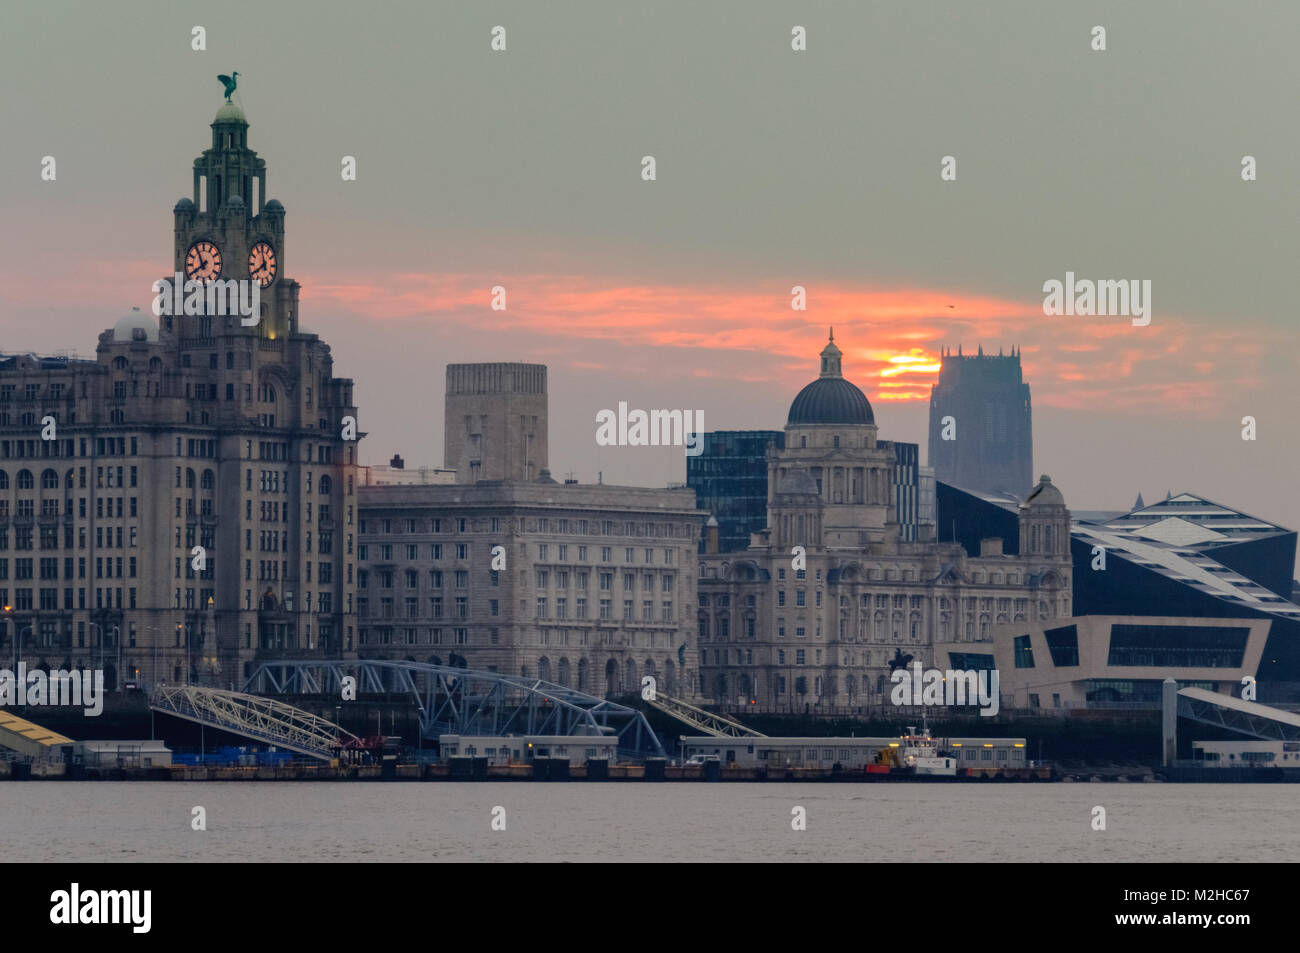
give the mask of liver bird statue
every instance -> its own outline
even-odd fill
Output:
[[[900,669],[906,670],[907,666],[912,662],[913,658],[912,654],[903,654],[900,649],[896,648],[895,655],[893,659],[888,660],[891,672]]]
[[[225,98],[228,103],[232,93],[236,90],[238,71],[234,71],[231,77],[223,74],[218,75],[218,80],[223,83],[225,90]]]

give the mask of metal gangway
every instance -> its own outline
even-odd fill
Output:
[[[355,698],[358,693],[405,695],[418,711],[421,734],[428,739],[443,734],[498,736],[509,734],[534,735],[617,736],[620,750],[664,756],[663,746],[640,710],[540,679],[413,661],[366,659],[353,660],[285,659],[260,663],[245,681],[244,690],[281,696],[314,695],[343,699],[346,678]]]
[[[1200,688],[1187,687],[1177,690],[1177,716],[1197,722],[1223,728],[1258,739],[1288,741],[1300,741],[1300,714]]]
[[[655,691],[652,696],[644,699],[650,705],[675,719],[693,727],[705,734],[716,737],[748,737],[763,738],[767,736],[740,723],[718,714],[706,711],[677,698]]]
[[[149,705],[152,710],[323,760],[337,756],[337,750],[350,742],[360,742],[356,736],[324,718],[271,698],[192,685],[176,686],[158,686],[150,696]]]

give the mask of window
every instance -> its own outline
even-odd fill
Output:
[[[1075,624],[1046,630],[1044,634],[1053,665],[1058,667],[1079,666],[1077,631]]]
[[[1014,639],[1015,668],[1034,668],[1034,662],[1030,634],[1018,636]]]

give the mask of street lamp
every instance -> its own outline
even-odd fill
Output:
[[[156,688],[158,679],[158,658],[157,654],[158,650],[158,643],[160,640],[160,626],[154,625],[146,627],[151,631],[155,633],[152,640],[153,644],[153,665],[151,670],[150,687],[151,692]]]
[[[94,622],[89,622],[90,629],[99,629],[99,634],[98,638],[100,650],[100,664],[99,669],[102,674],[104,666],[104,630],[101,624]]]
[[[183,636],[186,661],[185,661],[184,684],[189,685],[190,668],[188,636],[188,632],[184,624],[182,623],[177,625],[177,630],[179,635]]]
[[[27,625],[18,630],[15,638],[14,653],[15,651],[14,667],[15,677],[17,677],[17,672],[19,661],[19,652],[18,648],[22,635],[23,631],[33,631],[33,626]]]
[[[121,652],[121,634],[119,626],[113,626],[113,630],[115,634],[115,638],[117,649],[117,662],[115,672],[115,679],[117,691],[120,693],[123,689],[122,663]]]

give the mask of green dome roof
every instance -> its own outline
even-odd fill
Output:
[[[235,122],[247,124],[247,121],[241,107],[233,102],[224,102],[218,110],[215,117],[214,122]]]

